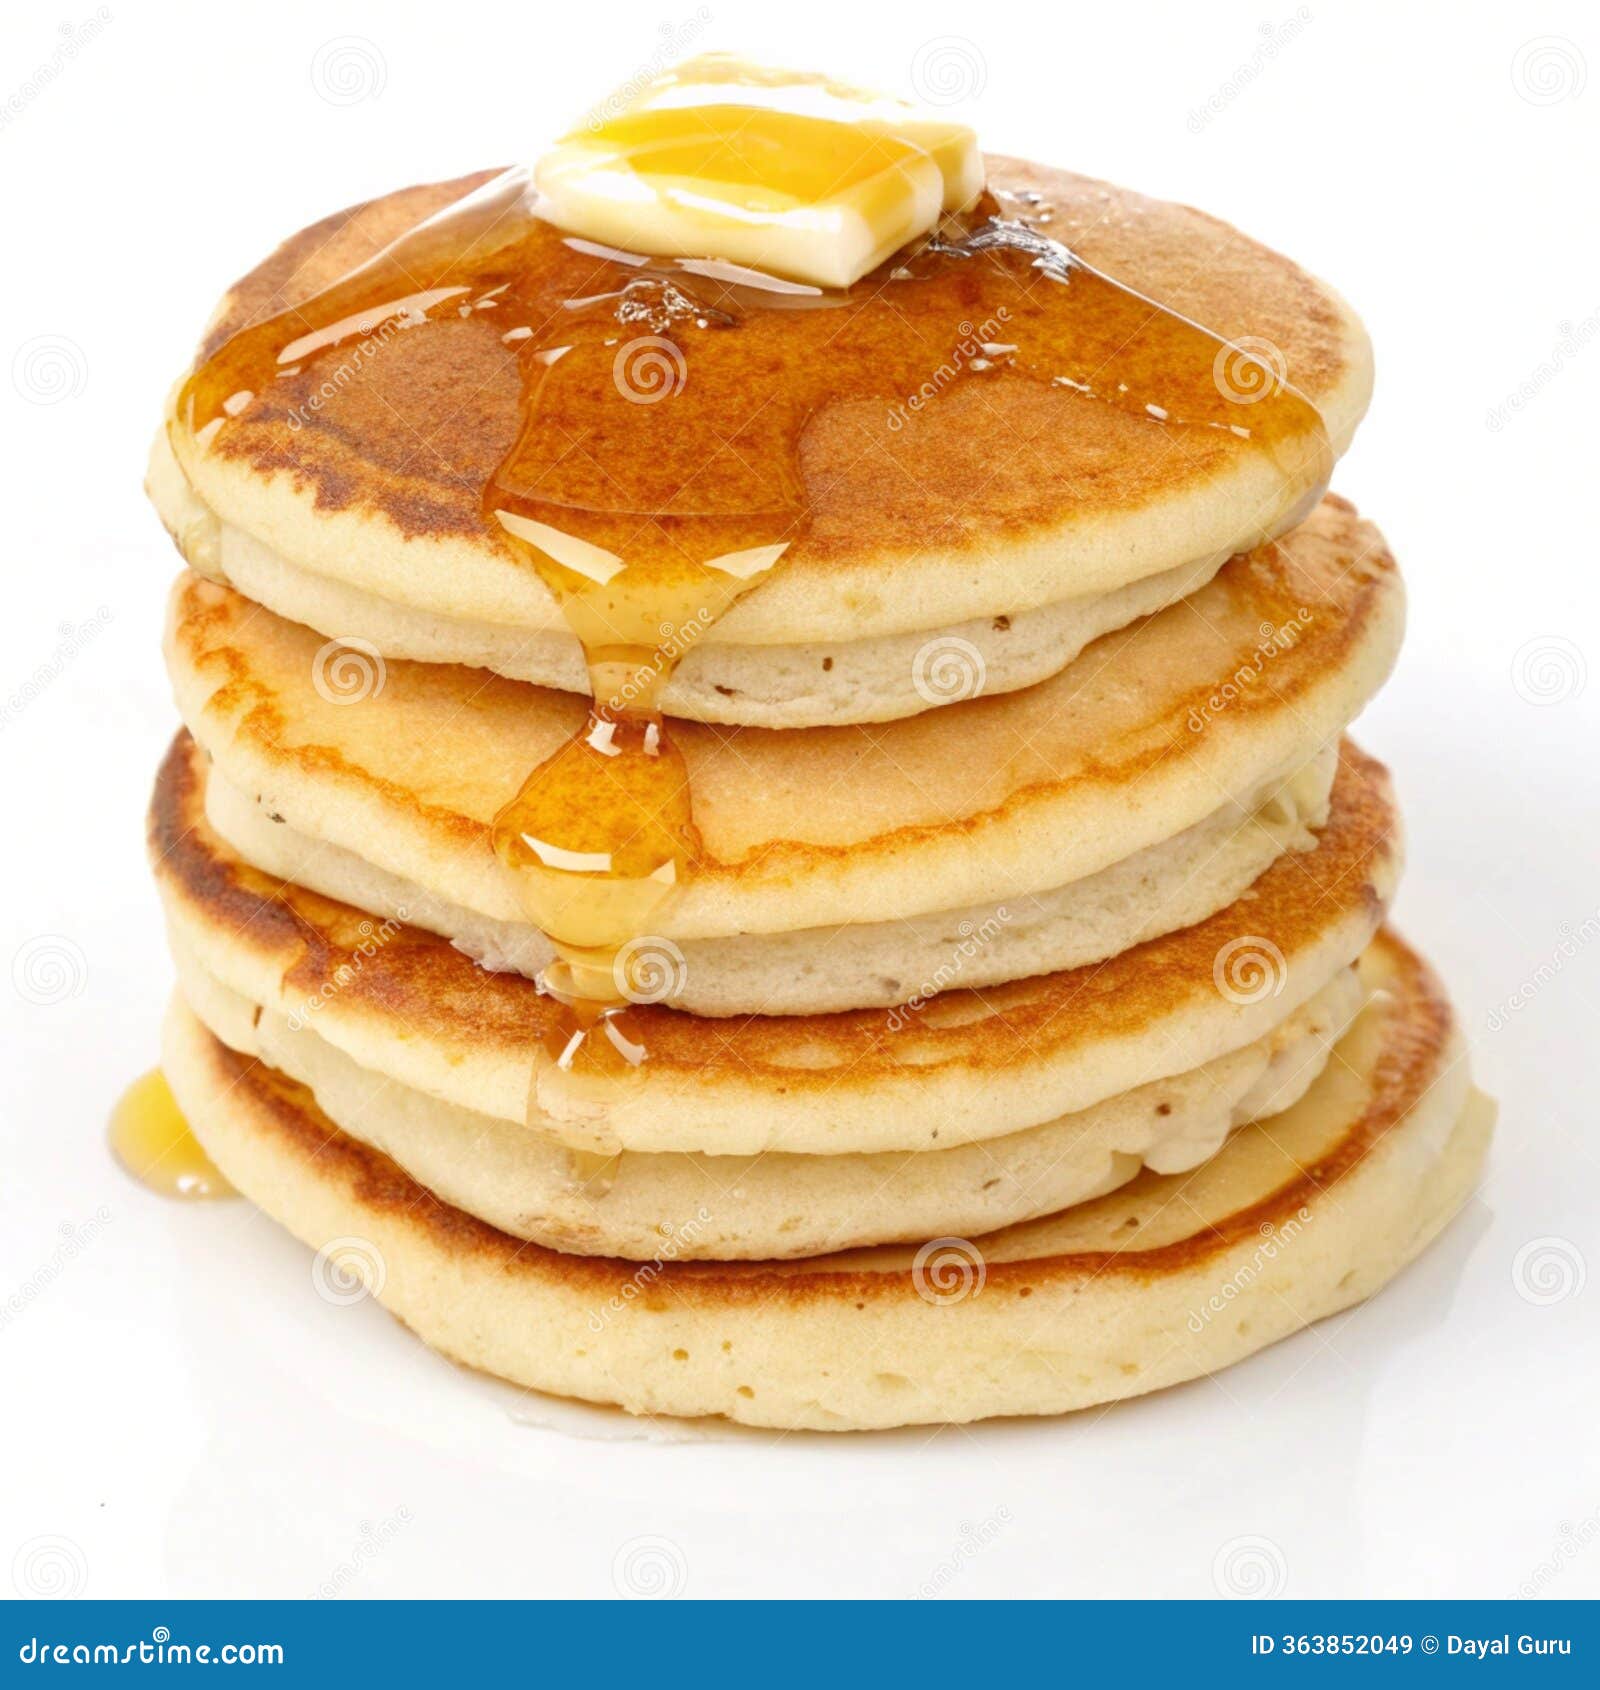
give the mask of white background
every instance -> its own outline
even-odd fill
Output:
[[[1376,403],[1335,484],[1382,523],[1410,579],[1413,629],[1399,670],[1359,733],[1397,772],[1412,848],[1398,919],[1447,974],[1503,1117],[1486,1185],[1436,1250],[1376,1300],[1214,1380],[1074,1420],[841,1439],[720,1434],[667,1443],[608,1413],[550,1406],[453,1371],[371,1305],[335,1309],[313,1294],[306,1254],[242,1204],[182,1208],[138,1190],[107,1159],[102,1125],[123,1083],[150,1065],[170,976],[140,843],[149,778],[175,723],[157,653],[160,605],[176,559],[139,492],[147,437],[217,293],[282,235],[331,209],[394,186],[522,156],[649,61],[693,5],[114,4],[91,37],[89,0],[6,6],[0,29],[4,243],[0,405],[6,547],[0,641],[6,909],[0,938],[4,1135],[0,1193],[0,1584],[112,1595],[605,1595],[643,1585],[652,1565],[685,1594],[911,1594],[940,1577],[948,1594],[1214,1594],[1261,1576],[1290,1595],[1600,1593],[1596,1049],[1600,1035],[1597,565],[1600,17],[1580,5],[1189,5],[714,3],[696,41],[834,69],[910,94],[953,63],[984,141],[1214,210],[1333,280],[1365,316],[1379,351]]]

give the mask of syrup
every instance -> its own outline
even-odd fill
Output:
[[[228,1197],[237,1194],[194,1137],[161,1071],[155,1068],[134,1081],[123,1094],[112,1113],[109,1130],[110,1149],[127,1172],[150,1189],[162,1195],[187,1200]]]
[[[714,262],[662,260],[565,235],[542,216],[527,172],[513,169],[403,236],[364,266],[280,315],[242,328],[215,348],[182,387],[171,429],[180,462],[240,418],[274,418],[323,378],[325,362],[381,331],[424,332],[429,322],[482,316],[521,370],[519,429],[483,489],[484,525],[551,589],[585,654],[591,690],[590,718],[575,738],[532,772],[492,825],[492,849],[516,874],[524,907],[559,955],[541,982],[566,1010],[530,1085],[529,1114],[561,1117],[601,1168],[619,1147],[606,1125],[607,1103],[647,1055],[618,953],[658,930],[701,856],[687,774],[657,702],[683,653],[806,536],[811,502],[800,450],[808,423],[831,405],[875,400],[894,429],[894,407],[937,372],[934,403],[969,382],[1026,381],[1048,387],[1061,407],[1105,402],[1173,435],[1199,428],[1227,433],[1230,450],[1264,455],[1278,470],[1279,501],[1262,526],[1285,526],[1313,505],[1327,483],[1332,457],[1317,410],[1267,365],[1087,265],[1042,231],[1050,209],[1036,200],[1012,216],[990,195],[850,288],[826,292]],[[950,356],[977,322],[999,325],[978,356]],[[1254,368],[1244,384],[1218,379],[1223,359]]]

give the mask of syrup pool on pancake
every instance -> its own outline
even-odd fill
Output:
[[[588,1136],[599,1171],[618,1147],[606,1125],[606,1101],[649,1054],[627,1011],[655,996],[630,977],[636,961],[670,974],[671,945],[651,934],[700,855],[687,774],[655,701],[678,660],[735,601],[760,583],[806,535],[811,504],[800,452],[808,422],[831,405],[880,401],[887,429],[906,396],[987,380],[1046,385],[1063,406],[1107,402],[1170,434],[1219,429],[1277,467],[1278,503],[1262,522],[1281,529],[1315,504],[1330,477],[1331,451],[1316,408],[1263,362],[1089,266],[1046,234],[1050,208],[1037,200],[1005,206],[985,189],[973,132],[818,76],[762,69],[711,54],[673,69],[556,147],[532,170],[506,170],[318,294],[224,339],[186,380],[169,425],[176,454],[206,450],[235,419],[286,413],[294,379],[380,334],[421,332],[438,320],[485,319],[521,372],[520,427],[483,489],[484,523],[551,589],[586,657],[592,697],[586,725],[532,773],[494,822],[492,848],[516,873],[526,911],[558,951],[542,982],[567,1012],[530,1084],[529,1115],[555,1114]],[[1218,379],[1224,362],[1250,386]]]

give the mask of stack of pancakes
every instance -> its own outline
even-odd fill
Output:
[[[311,361],[203,444],[174,427],[157,439],[149,491],[190,566],[174,586],[165,652],[184,726],[156,782],[150,841],[179,975],[163,1064],[196,1135],[233,1184],[308,1244],[361,1261],[381,1301],[439,1351],[531,1387],[656,1414],[716,1414],[775,1427],[853,1428],[1067,1410],[1197,1377],[1373,1292],[1431,1240],[1472,1187],[1491,1127],[1438,982],[1382,921],[1400,869],[1399,823],[1384,770],[1341,736],[1394,662],[1404,622],[1400,578],[1379,534],[1339,497],[1285,513],[1237,442],[1005,381],[957,389],[911,427],[824,410],[804,439],[812,521],[788,557],[687,652],[660,697],[687,769],[702,853],[693,878],[624,957],[645,1061],[599,1104],[548,1052],[559,1009],[537,980],[553,957],[489,840],[496,813],[585,720],[584,659],[550,592],[483,524],[483,485],[514,434],[519,377],[500,322],[471,314],[394,338],[355,380],[330,383]],[[1053,238],[1229,341],[1269,348],[1343,450],[1369,397],[1369,347],[1348,307],[1295,266],[1209,218],[1066,174],[996,159],[990,186],[1019,204],[1049,203]],[[301,232],[228,294],[202,350],[313,295],[476,180],[398,192]]]

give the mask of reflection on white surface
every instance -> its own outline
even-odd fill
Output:
[[[618,1548],[644,1536],[673,1545],[669,1566],[690,1593],[744,1593],[763,1588],[750,1534],[770,1536],[822,1591],[902,1595],[1212,1593],[1218,1581],[1264,1579],[1287,1594],[1349,1594],[1363,1589],[1512,1591],[1549,1551],[1560,1524],[1526,1480],[1527,1439],[1515,1469],[1500,1458],[1508,1424],[1536,1411],[1534,1388],[1496,1397],[1467,1385],[1494,1356],[1502,1383],[1517,1376],[1516,1355],[1552,1340],[1575,1311],[1533,1307],[1516,1294],[1488,1205],[1476,1201],[1429,1254],[1379,1297],[1219,1376],[1108,1409],[1062,1419],[838,1437],[652,1422],[521,1392],[441,1361],[370,1300],[342,1306],[317,1297],[308,1253],[247,1208],[179,1215],[129,1189],[82,1275],[62,1277],[53,1324],[100,1336],[79,1351],[79,1378],[137,1378],[83,1415],[82,1475],[118,1499],[117,1513],[84,1519],[59,1485],[25,1474],[22,1528],[76,1533],[93,1576],[119,1532],[149,1534],[118,1588],[202,1596],[237,1591],[241,1577],[262,1594],[608,1594]],[[43,1341],[47,1324],[17,1322],[8,1344]],[[1440,1468],[1474,1474],[1474,1484],[1439,1488]],[[1502,1526],[1488,1543],[1479,1526],[1487,1498]],[[1578,1564],[1564,1574],[1574,1591],[1598,1571]],[[133,1340],[140,1307],[155,1350]]]

